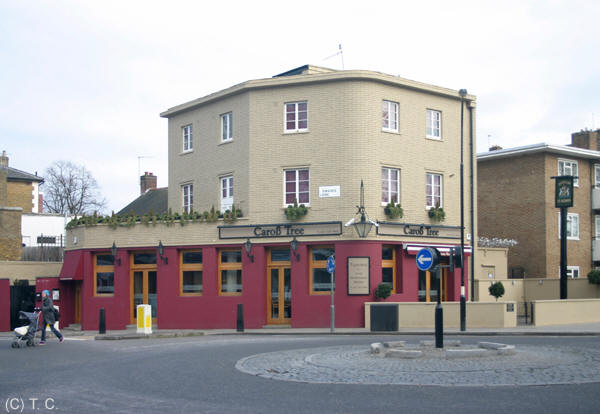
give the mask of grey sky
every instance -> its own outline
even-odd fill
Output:
[[[98,181],[111,210],[119,210],[139,194],[138,156],[152,157],[141,159],[141,172],[151,171],[159,176],[159,186],[167,186],[167,121],[157,114],[170,107],[250,79],[265,78],[306,63],[341,69],[341,57],[325,58],[336,53],[341,42],[345,68],[374,70],[453,89],[465,88],[477,97],[477,151],[487,150],[488,142],[507,147],[543,142],[568,144],[571,132],[600,126],[600,31],[598,23],[600,2],[594,1],[372,1],[232,1],[228,2],[182,1],[34,1],[0,0],[0,113],[0,150],[7,150],[13,167],[41,174],[54,160],[67,159],[87,166]]]

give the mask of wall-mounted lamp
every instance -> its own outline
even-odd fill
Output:
[[[252,248],[252,244],[249,238],[248,238],[246,242],[244,243],[244,247],[248,258],[249,258],[251,262],[254,262],[254,255],[250,255],[251,250]]]
[[[290,244],[293,255],[295,256],[297,261],[300,261],[300,256],[298,252],[297,254],[298,245],[298,241],[295,236]]]
[[[373,226],[379,227],[377,223],[369,219],[364,207],[364,187],[363,180],[361,180],[360,197],[360,206],[357,206],[357,213],[360,217],[358,222],[355,217],[348,221],[345,226],[348,227],[352,225],[360,238],[366,238]]]
[[[162,260],[164,264],[168,264],[168,257],[165,257],[164,254],[164,245],[163,245],[161,240],[159,240],[158,251],[159,255]]]
[[[111,249],[111,253],[114,259],[115,263],[119,266],[121,265],[121,259],[116,257],[117,253],[117,247],[114,241],[113,242]]]

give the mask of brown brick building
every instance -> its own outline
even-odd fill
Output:
[[[600,155],[597,130],[572,134],[572,144],[568,146],[541,144],[492,151],[478,155],[478,231],[480,236],[508,238],[518,240],[518,246],[509,251],[508,262],[509,277],[559,278],[560,252],[559,223],[559,209],[555,208],[554,201],[555,192],[553,176],[564,175],[576,175],[574,191],[574,206],[568,210],[567,242],[568,254],[568,274],[572,277],[585,277],[592,268],[600,263],[600,250],[595,247],[596,238],[600,236],[600,192],[600,163]]]
[[[42,212],[41,199],[39,191],[39,185],[43,182],[43,178],[9,167],[9,159],[4,150],[0,158],[0,260],[21,260],[22,250],[21,217],[22,213]]]

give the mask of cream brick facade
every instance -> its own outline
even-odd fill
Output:
[[[311,222],[339,220],[345,222],[355,215],[359,197],[361,178],[365,185],[365,208],[372,220],[387,221],[381,201],[381,167],[389,167],[401,169],[401,204],[404,210],[402,222],[431,224],[425,205],[426,172],[440,173],[443,177],[443,202],[446,218],[442,225],[456,226],[460,225],[460,96],[456,91],[423,84],[384,74],[366,71],[331,71],[309,66],[305,74],[250,81],[170,109],[160,115],[169,118],[169,207],[174,211],[182,211],[181,185],[190,183],[194,184],[194,210],[201,211],[219,207],[220,176],[234,175],[234,203],[242,209],[245,218],[241,224],[282,223],[287,221],[284,212],[284,169],[306,167],[310,169],[310,209],[304,221]],[[469,211],[471,166],[469,151],[470,118],[474,112],[474,96],[466,97],[464,125],[465,219],[466,233],[473,234]],[[297,101],[308,101],[308,132],[284,133],[284,103]],[[382,132],[382,100],[394,101],[399,104],[399,133]],[[426,109],[439,110],[442,114],[442,139],[426,139]],[[231,111],[233,115],[233,142],[220,143],[220,115]],[[182,127],[189,124],[193,126],[193,152],[183,153]],[[340,185],[341,198],[319,198],[319,186]],[[354,238],[353,229],[345,229],[343,237]]]

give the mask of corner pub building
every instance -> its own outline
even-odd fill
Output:
[[[140,221],[127,226],[81,225],[68,229],[66,258],[59,279],[38,279],[37,290],[58,289],[61,293],[63,324],[81,323],[83,329],[98,329],[99,309],[105,308],[107,329],[122,329],[135,322],[135,304],[150,303],[157,328],[203,329],[236,327],[237,304],[243,304],[245,328],[278,325],[298,328],[330,326],[330,275],[325,268],[328,256],[335,255],[335,327],[365,327],[365,303],[374,301],[374,291],[380,283],[389,283],[393,290],[388,302],[437,301],[436,277],[416,268],[415,255],[424,246],[438,247],[447,263],[449,248],[460,244],[460,163],[463,148],[466,263],[470,258],[475,232],[471,185],[476,176],[473,160],[475,97],[447,89],[376,72],[359,70],[341,71],[306,65],[267,79],[251,80],[166,110],[161,116],[168,119],[168,148],[169,170],[168,206],[174,213],[240,210],[242,215],[233,221],[182,220],[172,223]],[[441,295],[443,301],[460,301],[461,272],[443,269]],[[361,220],[356,208],[363,205],[367,218],[379,224],[361,239],[348,220]],[[290,220],[285,211],[296,202],[306,207],[306,214]],[[389,202],[400,203],[404,213],[393,219],[385,211]],[[428,212],[438,206],[446,213],[444,221],[434,221]],[[461,105],[464,101],[464,141],[461,147]],[[468,273],[465,269],[465,289],[468,301]]]

